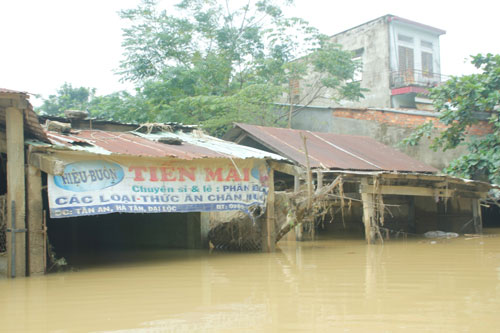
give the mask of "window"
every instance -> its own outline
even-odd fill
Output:
[[[358,66],[355,71],[353,77],[353,81],[362,81],[363,75],[363,64],[362,60],[364,51],[364,48],[359,48],[361,49],[354,50],[352,59],[356,64],[357,62]]]
[[[432,53],[426,52],[422,52],[422,75],[425,77],[432,77],[433,75],[433,57]]]
[[[432,49],[433,47],[433,43],[428,41],[422,40],[421,41],[421,45],[422,47]]]
[[[409,43],[413,43],[413,37],[408,36],[404,35],[398,34],[398,40],[400,41]]]
[[[413,50],[414,49],[402,46],[399,46],[398,50],[399,60],[399,65],[398,67],[400,74],[404,79],[404,83],[409,84],[414,83],[414,55]]]

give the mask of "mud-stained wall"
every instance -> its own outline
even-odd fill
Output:
[[[347,101],[343,101],[342,105],[348,107],[391,107],[389,79],[390,78],[389,57],[389,40],[388,25],[384,16],[380,18],[333,36],[330,41],[342,45],[343,49],[352,51],[360,55],[361,60],[363,64],[362,71],[361,87],[369,89],[369,91],[364,93],[365,98],[357,102]],[[331,101],[328,103],[319,103],[315,105],[332,105]]]
[[[474,233],[474,225],[472,221],[472,199],[456,197],[445,200],[441,198],[423,197],[415,197],[415,209],[416,227],[417,233],[424,233],[433,230],[438,230],[455,232],[460,233]]]
[[[449,198],[446,203],[442,198],[437,201],[434,197],[408,196],[384,196],[383,200],[385,205],[384,223],[380,228],[382,236],[386,236],[388,232],[391,239],[396,235],[402,235],[407,232],[410,235],[421,235],[428,231],[439,230],[449,232],[456,232],[461,234],[468,233],[474,233],[474,226],[472,222],[472,203],[471,199],[465,198]],[[347,205],[344,209],[344,217],[341,213],[340,208],[335,208],[335,215],[326,215],[324,219],[316,222],[318,232],[328,234],[356,233],[360,235],[364,235],[363,214],[362,203],[354,202],[350,210]]]

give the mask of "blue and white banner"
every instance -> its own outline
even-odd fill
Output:
[[[260,160],[239,160],[237,165],[226,160],[192,161],[178,161],[161,164],[143,163],[133,163],[125,165],[101,160],[90,160],[71,163],[66,165],[63,175],[58,176],[48,175],[48,189],[50,213],[51,218],[58,218],[115,213],[151,213],[241,210],[248,212],[249,207],[258,205],[264,208],[268,191],[268,168],[265,162]]]

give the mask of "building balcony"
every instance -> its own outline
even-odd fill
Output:
[[[426,71],[416,70],[407,70],[405,71],[395,71],[391,72],[391,89],[403,88],[411,86],[423,88],[429,88],[434,87],[444,82],[448,79],[448,76],[442,75],[439,73],[431,73]]]

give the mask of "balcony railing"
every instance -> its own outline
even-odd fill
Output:
[[[448,79],[448,76],[442,75],[438,73],[432,73],[424,71],[418,70],[407,70],[405,71],[397,71],[391,72],[391,88],[399,88],[409,86],[434,87],[444,82]]]

